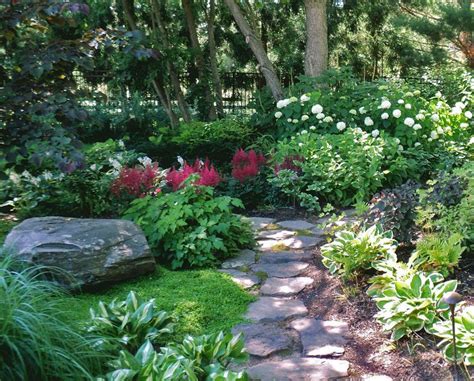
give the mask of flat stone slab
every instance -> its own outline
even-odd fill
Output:
[[[309,265],[308,263],[300,262],[289,262],[287,263],[265,264],[256,264],[251,266],[252,271],[257,272],[262,272],[266,273],[269,277],[288,278],[297,276],[305,270]]]
[[[296,232],[295,231],[287,230],[263,230],[258,233],[257,239],[261,240],[266,239],[276,240],[280,240],[288,238],[295,236]]]
[[[291,230],[308,230],[312,229],[317,226],[313,224],[303,220],[284,220],[286,221],[281,221],[276,223],[283,228]]]
[[[245,249],[239,253],[239,255],[233,258],[227,260],[222,263],[221,267],[224,269],[241,268],[239,267],[249,266],[254,263],[255,263],[255,258],[256,254],[253,250]]]
[[[321,236],[297,236],[289,238],[279,241],[279,243],[289,248],[294,249],[308,249],[316,246],[325,241],[325,239]]]
[[[346,377],[348,374],[349,362],[342,360],[338,360],[311,358],[301,358],[291,358],[278,361],[264,362],[249,368],[247,372],[251,380],[270,381],[321,381],[341,377]]]
[[[326,321],[307,318],[294,320],[290,324],[291,327],[299,332],[303,346],[303,352],[305,356],[341,356],[344,352],[344,346],[347,342],[348,331],[348,327],[347,323],[338,321]]]
[[[260,289],[260,293],[263,295],[276,296],[291,296],[297,294],[303,290],[307,286],[313,283],[313,279],[309,277],[296,277],[294,278],[268,278]]]
[[[243,333],[245,342],[245,350],[251,355],[259,357],[266,357],[274,353],[275,353],[291,349],[292,341],[287,331],[273,324],[263,323],[258,323],[254,324],[242,324],[238,325],[232,329],[232,333],[235,335],[239,333]]]
[[[260,217],[245,217],[251,222],[252,226],[255,230],[260,230],[265,228],[269,225],[275,223],[276,220],[272,218]]]
[[[302,262],[309,261],[313,259],[313,255],[308,252],[301,252],[284,251],[280,252],[265,252],[260,254],[259,259],[259,264],[273,264],[293,262],[293,261]]]
[[[276,245],[282,246],[281,241],[276,240],[272,239],[266,239],[264,240],[259,240],[257,244],[260,250],[265,251],[270,251],[276,247]]]
[[[232,269],[223,269],[221,270],[217,270],[220,272],[225,273],[231,276],[231,278],[235,283],[239,284],[242,288],[247,289],[252,287],[260,283],[260,279],[255,275]]]
[[[250,304],[245,317],[250,320],[263,323],[266,322],[273,322],[285,320],[290,318],[306,316],[308,312],[302,301],[275,297],[261,297],[260,299]]]

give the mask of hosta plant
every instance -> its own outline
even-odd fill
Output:
[[[221,333],[196,337],[189,336],[184,339],[183,343],[161,348],[159,352],[155,350],[150,342],[146,341],[140,348],[135,356],[126,351],[121,351],[118,359],[111,364],[115,370],[109,373],[107,377],[109,381],[128,380],[174,380],[199,381],[203,380],[230,381],[246,381],[248,378],[245,372],[236,372],[226,369],[230,361],[239,362],[247,360],[248,356],[244,350],[244,345],[241,335],[237,336]]]
[[[470,306],[465,308],[462,312],[455,317],[456,346],[457,354],[456,362],[460,362],[468,366],[474,366],[474,306]],[[452,339],[452,322],[449,320],[448,320],[435,323],[429,332],[442,339],[438,346],[442,348],[443,354],[446,359],[451,362],[455,362],[454,355],[454,347]]]
[[[368,280],[370,286],[367,291],[367,294],[372,297],[381,296],[383,291],[395,281],[405,281],[415,273],[415,271],[412,267],[405,263],[400,261],[387,260],[385,261],[379,261],[373,265],[374,269],[379,273]]]
[[[375,225],[365,230],[362,230],[357,233],[345,230],[337,233],[333,241],[325,245],[321,249],[321,253],[323,258],[322,262],[329,270],[331,274],[336,274],[340,275],[345,279],[357,277],[361,272],[372,268],[377,261],[384,260],[396,261],[396,256],[395,251],[397,243],[393,240],[390,232],[383,232],[380,226]]]
[[[391,336],[392,340],[398,340],[405,336],[423,329],[428,330],[441,318],[448,318],[449,306],[441,300],[442,296],[447,292],[454,291],[457,286],[457,280],[452,280],[443,282],[443,276],[438,273],[432,273],[427,275],[421,272],[417,272],[405,280],[398,280],[391,283],[378,295],[374,299],[380,311],[376,315],[377,321],[382,324],[384,331],[392,332]]]
[[[107,304],[101,301],[98,306],[97,310],[93,309],[90,310],[91,318],[91,324],[87,331],[99,337],[96,341],[96,345],[102,349],[109,349],[114,350],[124,348],[134,353],[146,339],[156,345],[165,343],[166,338],[174,331],[174,320],[167,312],[158,310],[153,299],[143,302],[132,290],[125,300],[117,301],[115,298],[111,303]]]

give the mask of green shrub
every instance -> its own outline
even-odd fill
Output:
[[[457,363],[461,362],[466,366],[474,366],[474,306],[468,306],[459,314],[455,317],[456,329],[456,335]],[[452,340],[452,322],[448,320],[435,323],[430,331],[434,335],[442,339],[438,346],[443,348],[442,352],[444,357],[450,362],[454,362],[454,346]]]
[[[245,147],[252,143],[256,132],[246,123],[234,118],[226,118],[211,122],[197,122],[184,123],[179,126],[178,135],[172,138],[172,142],[178,145],[180,155],[190,160],[197,158],[209,158],[212,162],[220,164],[229,163],[235,151],[241,147]]]
[[[154,298],[144,303],[132,290],[125,300],[119,301],[115,299],[110,303],[106,304],[100,301],[97,310],[90,308],[91,320],[88,332],[98,336],[99,338],[95,344],[102,349],[110,350],[125,349],[135,353],[142,344],[147,340],[156,345],[165,343],[168,336],[173,332],[174,326],[173,318],[164,311],[157,310]]]
[[[150,245],[156,250],[157,255],[171,261],[171,266],[175,269],[185,266],[200,267],[213,264],[237,253],[239,249],[251,246],[254,242],[253,233],[249,224],[243,221],[241,217],[232,213],[232,208],[242,208],[243,204],[240,200],[225,196],[215,197],[213,187],[191,186],[194,176],[190,176],[187,186],[172,193],[160,194],[155,197],[147,196],[133,201],[124,218],[134,220],[143,230]]]
[[[462,240],[462,236],[459,234],[454,234],[447,238],[435,234],[433,235],[428,235],[418,242],[416,248],[409,261],[415,267],[427,271],[436,271],[440,273],[444,276],[451,274],[458,265],[460,259],[462,254],[465,249],[461,244]]]
[[[65,321],[63,312],[58,303],[59,297],[63,295],[60,289],[52,283],[43,279],[48,270],[40,267],[33,267],[22,270],[16,270],[11,260],[4,257],[0,261],[0,380],[58,380],[62,379],[75,380],[93,380],[92,373],[99,367],[100,355],[92,350],[91,342],[79,333]]]
[[[382,324],[384,330],[393,332],[391,336],[392,340],[398,340],[411,333],[419,331],[424,328],[429,331],[435,322],[439,321],[440,317],[447,318],[449,311],[449,306],[441,300],[442,296],[447,292],[454,291],[458,283],[454,280],[443,282],[443,276],[438,273],[433,273],[426,275],[421,272],[417,272],[408,278],[403,280],[397,280],[387,285],[374,300],[380,311],[375,316],[378,322]]]
[[[329,270],[331,274],[336,274],[340,275],[345,279],[357,277],[361,272],[372,268],[377,261],[386,260],[396,261],[396,256],[395,252],[396,246],[390,232],[383,232],[380,226],[374,225],[368,229],[355,233],[351,231],[343,231],[336,233],[335,239],[331,242],[321,247],[321,253],[323,258],[322,262]]]

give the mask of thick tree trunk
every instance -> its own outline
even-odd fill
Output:
[[[172,108],[169,96],[160,79],[156,78],[152,80],[152,84],[153,88],[157,94],[161,104],[165,111],[170,121],[171,127],[176,127],[179,122],[177,117]],[[134,9],[133,4],[133,0],[122,0],[122,4],[124,11],[124,13],[129,29],[133,30],[137,30],[137,25],[135,19]]]
[[[186,101],[183,93],[181,87],[180,81],[175,68],[174,64],[167,58],[166,63],[175,95],[181,112],[184,120],[187,122],[191,121],[191,116],[188,105]],[[161,39],[166,50],[170,51],[170,46],[166,29],[157,0],[152,0],[152,5],[153,11],[160,35]]]
[[[213,86],[216,102],[217,110],[219,117],[224,117],[224,112],[221,81],[217,61],[217,57],[215,39],[214,31],[215,29],[215,4],[214,0],[210,0],[209,5],[209,11],[207,19],[208,40],[209,48],[209,55]]]
[[[315,77],[320,75],[327,69],[328,61],[328,48],[327,25],[327,0],[305,0],[306,24],[306,34],[307,38],[305,56],[305,74],[308,76]]]
[[[210,120],[216,120],[216,111],[211,93],[208,84],[206,72],[206,65],[203,53],[199,43],[196,24],[193,12],[193,5],[192,0],[182,0],[182,4],[184,11],[191,43],[195,58],[196,64],[198,71],[199,79],[203,87],[205,94],[205,99],[209,109],[208,115]]]
[[[233,0],[224,0],[235,20],[241,32],[244,36],[259,64],[261,71],[265,78],[267,86],[269,87],[275,100],[280,100],[283,96],[281,84],[277,76],[272,64],[267,55],[261,40],[256,35],[243,15],[241,10],[237,3]]]

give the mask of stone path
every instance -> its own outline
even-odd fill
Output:
[[[325,380],[348,376],[349,364],[346,360],[335,359],[344,353],[344,348],[348,340],[348,325],[341,321],[324,321],[308,317],[308,310],[297,294],[314,283],[313,278],[304,275],[314,266],[311,249],[325,242],[323,232],[315,225],[302,220],[279,221],[269,218],[250,218],[258,240],[258,252],[245,250],[238,256],[223,263],[221,271],[230,275],[232,279],[243,287],[258,293],[258,299],[249,306],[246,317],[251,322],[234,326],[233,333],[243,332],[247,351],[251,356],[250,366],[247,370],[251,380],[272,381],[286,381]]]

